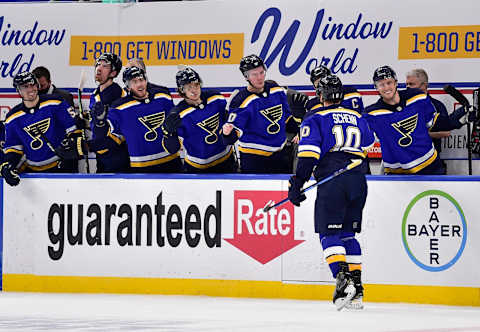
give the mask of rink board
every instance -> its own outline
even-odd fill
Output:
[[[313,191],[308,194],[309,198],[299,209],[288,203],[267,214],[260,212],[269,199],[278,201],[287,195],[288,176],[256,176],[124,175],[25,175],[18,187],[3,186],[3,290],[9,291],[132,293],[294,298],[307,299],[330,299],[333,288],[333,281],[324,259],[318,238],[313,229]],[[369,193],[363,219],[363,230],[359,237],[363,250],[363,271],[367,301],[434,303],[462,305],[480,305],[480,271],[475,268],[480,247],[479,212],[474,198],[479,190],[480,177],[397,177],[371,176],[369,180]]]

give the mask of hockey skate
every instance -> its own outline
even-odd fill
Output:
[[[354,297],[351,300],[345,307],[348,309],[356,310],[360,310],[364,308],[363,301],[363,291],[364,289],[361,280],[361,272],[360,270],[356,270],[351,272],[352,278],[356,292]]]
[[[338,311],[342,310],[346,305],[350,304],[352,299],[356,295],[356,290],[352,278],[348,269],[348,264],[344,263],[340,265],[340,270],[337,275],[336,280],[336,285],[333,297],[333,301]]]

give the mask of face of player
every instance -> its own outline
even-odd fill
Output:
[[[32,84],[30,83],[28,84],[20,85],[18,90],[21,97],[22,97],[23,101],[27,103],[36,101],[36,100],[38,96],[38,88],[36,84]]]
[[[397,93],[397,83],[395,79],[391,78],[386,78],[388,79],[381,80],[376,82],[375,85],[377,90],[385,102],[389,103],[390,102],[394,101],[395,97]]]
[[[407,76],[406,79],[406,86],[409,88],[416,88],[421,90],[426,93],[427,91],[427,85],[425,82],[421,82],[419,78],[415,76]]]
[[[111,64],[108,63],[102,60],[95,65],[95,81],[100,85],[105,84],[109,79],[113,79],[114,77]]]
[[[264,68],[262,67],[259,67],[252,69],[247,72],[247,77],[249,81],[253,88],[258,89],[263,89],[265,82],[266,72]]]
[[[195,103],[200,102],[201,98],[201,87],[200,83],[196,82],[192,82],[187,84],[183,86],[183,90],[185,95],[185,98]]]
[[[143,99],[147,98],[148,94],[147,93],[147,81],[145,78],[141,77],[135,77],[129,81],[129,89],[135,98],[139,99]]]
[[[38,77],[37,80],[39,84],[40,88],[39,89],[40,92],[47,93],[51,83],[46,77]]]

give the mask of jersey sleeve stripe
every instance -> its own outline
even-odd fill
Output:
[[[381,115],[391,114],[392,112],[392,111],[385,109],[378,109],[380,110],[375,110],[368,113],[370,115],[376,116]]]
[[[180,112],[179,115],[182,119],[184,117],[195,110],[195,108],[194,107],[190,107]]]
[[[18,111],[20,112],[17,112],[11,115],[5,120],[5,124],[7,124],[14,120],[15,119],[21,116],[27,114],[23,111]]]
[[[298,148],[298,152],[307,151],[313,151],[319,154],[321,153],[320,147],[319,146],[311,145],[299,145]]]
[[[225,100],[225,97],[224,97],[220,95],[216,95],[209,97],[207,100],[207,104],[208,104],[217,100]]]
[[[407,100],[406,105],[406,106],[410,105],[415,102],[421,100],[423,100],[427,98],[427,95],[425,94],[419,94],[415,96],[414,96]]]
[[[259,98],[259,97],[253,94],[251,95],[244,100],[240,106],[240,108],[242,108],[247,107],[249,103],[255,99]]]
[[[58,100],[47,100],[45,101],[41,103],[40,102],[39,108],[40,108],[52,105],[57,105],[61,104],[62,101]]]
[[[133,100],[123,104],[116,107],[115,108],[119,110],[123,110],[132,106],[137,105],[141,102],[139,102]]]
[[[318,159],[320,158],[320,154],[312,151],[301,151],[303,152],[298,152],[297,156],[300,158],[313,158]]]
[[[344,100],[354,98],[361,98],[361,94],[357,92],[354,92],[350,93],[344,95]]]
[[[154,95],[154,99],[163,98],[170,100],[172,100],[172,97],[170,95],[163,93],[157,93]]]

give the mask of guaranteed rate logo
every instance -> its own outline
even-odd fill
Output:
[[[260,263],[265,264],[280,256],[284,253],[305,241],[303,240],[295,240],[294,236],[295,230],[294,208],[291,203],[287,203],[271,210],[267,212],[263,212],[263,208],[268,201],[273,200],[277,202],[286,196],[287,192],[281,191],[234,191],[234,233],[233,238],[224,240]]]
[[[421,193],[414,198],[409,204],[403,216],[402,229],[402,238],[405,249],[411,260],[417,265],[423,269],[428,271],[435,272],[446,270],[455,264],[461,256],[465,247],[467,238],[467,227],[464,214],[458,202],[451,196],[443,191],[435,190],[430,190]]]

